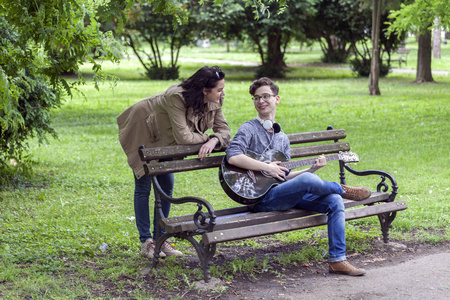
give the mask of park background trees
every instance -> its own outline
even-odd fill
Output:
[[[449,2],[445,0],[415,0],[402,5],[400,9],[392,11],[389,17],[392,19],[388,32],[396,32],[401,33],[409,30],[418,32],[418,54],[415,83],[434,82],[431,70],[432,45],[431,41],[432,35],[432,29],[438,27],[443,27],[448,29],[450,25],[450,15]]]
[[[201,6],[197,5],[192,5],[192,1],[184,1],[183,5],[188,9],[183,23],[179,24],[175,28],[171,28],[170,21],[167,16],[158,16],[153,13],[151,8],[146,10],[141,15],[141,20],[136,21],[136,14],[132,13],[128,23],[125,27],[127,32],[134,32],[133,40],[130,35],[127,36],[133,51],[137,55],[145,46],[142,42],[139,50],[136,43],[139,37],[151,45],[151,49],[156,49],[155,42],[161,44],[165,42],[171,44],[175,40],[180,47],[193,42],[197,38],[208,38],[214,40],[222,39],[227,44],[232,38],[247,42],[253,50],[259,54],[261,65],[258,69],[255,77],[267,76],[277,78],[283,78],[287,68],[284,55],[288,45],[292,40],[304,38],[304,28],[307,17],[313,13],[312,2],[305,0],[291,2],[286,8],[279,1],[268,1],[267,5],[263,7],[261,18],[255,18],[255,6],[244,0],[232,0],[221,2],[219,6],[208,2]],[[161,55],[158,51],[153,50],[153,56],[147,55],[148,59],[153,66]],[[141,5],[137,4],[130,11],[142,10]],[[144,67],[148,70],[146,62],[140,59]],[[156,77],[163,78],[162,74]],[[171,68],[177,68],[173,64]]]
[[[47,134],[56,135],[51,126],[50,110],[60,106],[62,97],[71,96],[73,87],[86,83],[78,67],[86,62],[92,63],[95,83],[104,76],[101,71],[101,66],[96,59],[105,59],[118,62],[120,55],[120,45],[111,32],[100,32],[100,19],[107,16],[110,11],[105,7],[96,5],[91,1],[43,0],[38,2],[22,0],[23,1],[0,1],[0,30],[1,34],[0,79],[0,176],[2,183],[8,182],[8,176],[11,172],[10,162],[16,162],[20,168],[25,166],[23,152],[26,148],[29,138],[36,136],[41,143]],[[68,72],[78,75],[77,79],[68,81],[62,75]]]
[[[285,60],[285,53],[288,46],[293,42],[300,42],[317,41],[321,47],[324,54],[323,62],[342,63],[347,61],[350,56],[354,56],[353,67],[361,76],[368,76],[370,70],[371,50],[370,46],[372,27],[371,20],[372,8],[368,0],[349,0],[345,1],[331,0],[322,0],[314,1],[306,0],[289,2],[287,6],[275,1],[268,3],[264,8],[265,15],[260,18],[255,18],[255,6],[248,5],[248,1],[238,0],[231,0],[215,5],[210,1],[201,6],[191,4],[192,1],[185,1],[184,6],[189,8],[184,23],[171,32],[167,20],[165,27],[169,30],[159,30],[156,34],[152,29],[163,19],[148,13],[149,17],[139,21],[139,28],[130,25],[135,18],[131,17],[127,29],[147,41],[149,32],[153,32],[154,38],[161,44],[185,31],[186,26],[190,27],[191,43],[195,37],[216,40],[220,39],[226,42],[235,39],[245,43],[260,55],[260,65],[254,77],[266,76],[276,78],[283,78],[288,70]],[[389,72],[390,52],[395,50],[401,42],[394,33],[387,36],[383,25],[381,39],[379,44],[380,56],[386,53],[388,58],[386,63],[382,68],[384,77]],[[383,6],[382,25],[387,21],[388,10],[399,6],[400,1],[394,1]],[[159,57],[159,52],[155,51],[152,57]],[[144,68],[148,69],[145,62],[141,60]],[[133,42],[132,47],[136,54],[136,48]],[[149,55],[149,63],[154,63]],[[185,45],[190,41],[186,40]]]
[[[370,10],[367,6],[363,6],[363,1],[346,0],[342,1],[330,0],[320,0],[313,5],[316,13],[310,16],[306,25],[305,31],[307,38],[314,40],[318,42],[324,54],[323,61],[331,63],[341,63],[346,62],[353,52],[357,42],[363,40],[369,27],[368,16]]]
[[[287,47],[292,40],[301,40],[305,35],[305,26],[308,16],[312,15],[314,11],[311,1],[290,1],[287,8],[283,10],[283,14],[277,14],[273,13],[270,17],[257,19],[255,21],[252,8],[247,6],[245,9],[245,17],[242,22],[243,31],[255,50],[259,53],[261,64],[258,69],[255,77],[260,77],[264,76],[276,78],[282,78],[287,70],[287,66],[285,62],[285,54]],[[279,11],[280,9],[278,2],[274,2],[270,4],[269,11]]]
[[[174,29],[173,18],[171,15],[167,15],[155,13],[155,8],[156,4],[146,3],[137,3],[130,8],[127,12],[127,18],[125,28],[121,35],[125,37],[129,47],[132,49],[146,71],[146,76],[150,79],[157,79],[166,80],[179,78],[179,71],[178,59],[181,48],[188,45],[193,42],[194,36],[194,30],[197,25],[196,15],[192,13],[192,8],[191,1],[184,0],[180,2],[185,6],[187,11],[185,21]],[[167,65],[163,61],[163,57],[166,52],[170,54],[170,59]]]

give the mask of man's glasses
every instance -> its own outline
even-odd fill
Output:
[[[258,102],[262,99],[263,101],[267,102],[269,101],[271,96],[276,96],[278,95],[264,94],[261,96],[254,96],[251,98],[254,102]]]

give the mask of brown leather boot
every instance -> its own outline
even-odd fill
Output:
[[[352,265],[346,260],[339,262],[333,262],[329,263],[329,273],[342,274],[352,276],[361,276],[366,274],[366,272],[364,269],[358,268]]]
[[[371,192],[368,188],[360,186],[356,187],[347,186],[341,184],[342,187],[345,192],[342,196],[342,198],[357,201],[363,200],[368,198],[371,196]]]

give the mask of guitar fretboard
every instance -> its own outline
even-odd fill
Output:
[[[293,169],[310,165],[313,165],[315,162],[316,158],[309,158],[311,159],[306,159],[294,161],[283,162],[280,164],[284,167],[285,167],[290,170]],[[339,160],[339,155],[337,154],[333,154],[335,155],[331,155],[325,156],[327,162],[337,160]]]

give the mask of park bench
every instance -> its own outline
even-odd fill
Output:
[[[410,49],[404,48],[400,48],[396,51],[399,55],[398,60],[400,68],[403,62],[404,62],[406,66],[407,62],[407,57],[410,51]]]
[[[225,242],[273,234],[323,225],[327,225],[327,216],[310,211],[292,209],[285,211],[260,212],[254,213],[249,205],[239,205],[224,209],[214,210],[213,206],[215,199],[205,199],[198,197],[203,192],[191,190],[191,194],[181,198],[170,198],[162,190],[155,175],[213,168],[219,170],[224,156],[223,149],[215,154],[202,160],[196,158],[201,145],[181,145],[175,146],[152,148],[140,147],[139,153],[147,175],[151,176],[155,195],[155,204],[159,212],[155,218],[159,221],[158,225],[165,233],[156,237],[155,253],[152,266],[156,267],[159,259],[160,247],[165,240],[172,237],[188,240],[196,250],[200,261],[205,281],[208,282],[211,278],[209,268],[211,260],[215,253],[217,244]],[[360,176],[377,175],[379,182],[375,181],[371,197],[362,201],[355,201],[345,200],[346,221],[373,216],[378,216],[381,226],[381,230],[384,242],[389,242],[389,229],[396,216],[396,212],[407,208],[405,201],[395,201],[398,189],[396,181],[393,176],[386,172],[378,170],[357,171],[339,160],[339,176],[341,184],[346,184],[345,171]],[[332,154],[350,150],[349,142],[341,141],[347,136],[343,129],[336,130],[331,127],[324,131],[288,134],[291,145],[291,158],[316,157],[322,154]],[[164,199],[174,204],[195,203],[192,214],[180,216],[163,217],[160,199]],[[221,189],[218,177],[217,182],[217,188]],[[389,192],[389,181],[392,187]]]

